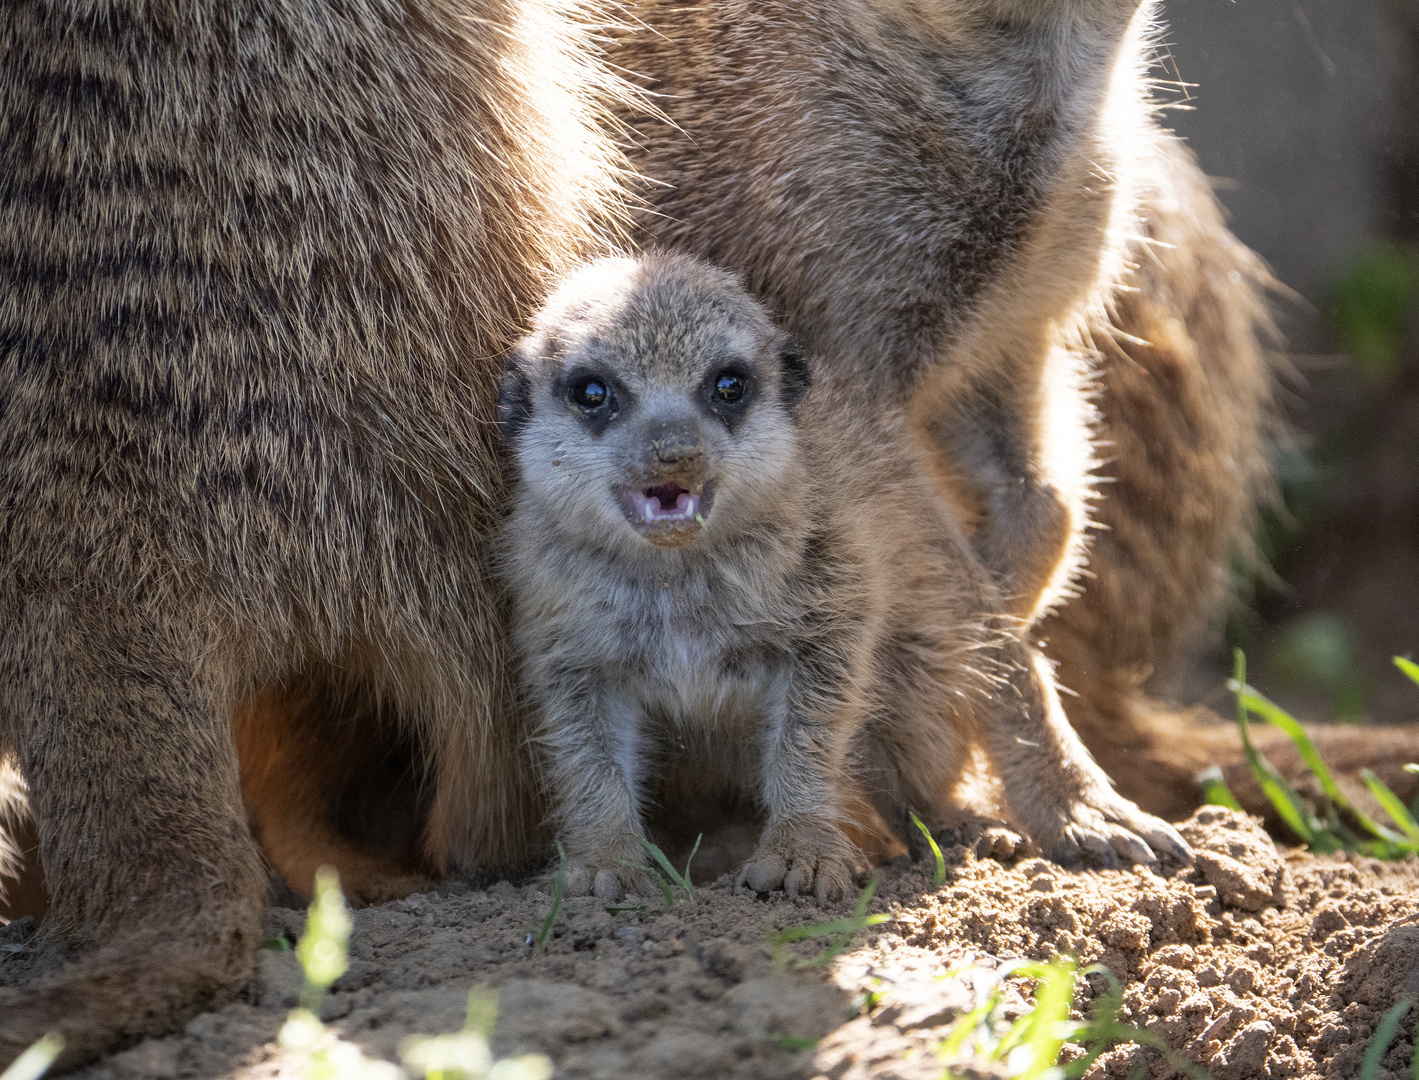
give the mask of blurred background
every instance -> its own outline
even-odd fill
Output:
[[[1290,363],[1284,402],[1295,432],[1294,444],[1277,451],[1285,504],[1266,516],[1259,539],[1271,570],[1240,573],[1243,597],[1227,623],[1227,643],[1247,649],[1253,683],[1306,721],[1419,722],[1419,692],[1391,663],[1392,655],[1419,656],[1419,0],[1173,0],[1165,5],[1165,78],[1184,85],[1163,87],[1162,97],[1179,103],[1163,117],[1193,148],[1231,215],[1233,231],[1267,260],[1284,290],[1275,300]],[[1191,695],[1227,713],[1227,651],[1201,658],[1190,685]]]

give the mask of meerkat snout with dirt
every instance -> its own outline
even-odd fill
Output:
[[[1188,849],[1170,828],[1115,795],[1067,726],[1026,646],[1004,628],[992,580],[933,491],[899,415],[876,407],[848,381],[821,380],[810,395],[809,366],[734,276],[682,254],[598,262],[570,277],[545,308],[504,374],[499,413],[521,477],[504,534],[505,573],[514,599],[514,632],[573,888],[613,900],[644,885],[646,819],[653,806],[679,803],[694,786],[732,790],[758,803],[765,830],[737,880],[754,888],[840,898],[864,858],[843,830],[863,799],[905,838],[909,810],[937,829],[953,819],[952,793],[974,742],[982,742],[1000,774],[1013,817],[1055,858],[1152,861],[1154,848],[1184,858]]]

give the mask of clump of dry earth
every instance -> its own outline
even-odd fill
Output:
[[[1278,851],[1257,824],[1240,814],[1209,806],[1180,827],[1199,854],[1192,867],[1073,873],[1033,857],[1002,864],[958,847],[947,851],[947,882],[933,890],[928,868],[901,860],[884,868],[870,911],[891,914],[892,921],[865,931],[828,967],[802,967],[775,955],[768,939],[781,928],[843,917],[851,906],[825,913],[809,902],[734,894],[725,886],[702,888],[667,911],[659,896],[638,911],[609,912],[593,898],[567,899],[546,946],[528,944],[550,907],[547,883],[497,884],[483,891],[455,882],[440,891],[355,913],[350,967],[321,1007],[324,1019],[371,1054],[394,1060],[403,1037],[458,1030],[474,983],[498,987],[500,1009],[493,1050],[501,1054],[541,1051],[569,1078],[746,1077],[939,1078],[943,1067],[934,1049],[979,992],[970,972],[942,980],[948,970],[989,968],[1013,957],[1044,959],[1063,953],[1107,966],[1125,986],[1123,1019],[1156,1032],[1219,1080],[1302,1080],[1356,1077],[1366,1042],[1387,1008],[1419,988],[1419,865]],[[274,1046],[275,1036],[302,983],[293,953],[262,950],[253,983],[241,999],[194,1019],[183,1034],[143,1042],[76,1075],[101,1079],[295,1076],[300,1064]],[[1122,1045],[1095,1063],[1089,1079],[1177,1075],[1156,1052]],[[1411,1015],[1383,1063],[1390,1075],[1407,1077],[1415,1034]],[[268,934],[298,937],[304,913],[276,908],[268,914]],[[1080,985],[1079,1016],[1107,986],[1097,974]],[[0,930],[0,946],[22,954],[24,926]],[[807,958],[822,945],[794,946]]]

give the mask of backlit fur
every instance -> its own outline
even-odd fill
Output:
[[[997,577],[1010,609],[1063,665],[1060,676],[1085,739],[1131,796],[1172,815],[1196,799],[1191,773],[1209,754],[1240,761],[1234,739],[1202,739],[1189,717],[1161,710],[1144,691],[1151,675],[1162,692],[1226,593],[1230,559],[1245,548],[1255,505],[1272,491],[1265,446],[1275,430],[1265,268],[1227,232],[1218,204],[1190,153],[1160,125],[1148,73],[1157,8],[1155,2],[1036,0],[776,0],[730,3],[640,0],[612,58],[639,77],[671,124],[644,110],[625,112],[637,133],[630,150],[651,208],[638,221],[641,240],[699,254],[738,271],[829,370],[855,373],[887,397],[910,398],[913,425],[929,447],[935,481]],[[1084,570],[1091,519],[1100,525]]]

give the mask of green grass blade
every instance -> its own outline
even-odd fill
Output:
[[[1408,841],[1401,845],[1414,851],[1419,843],[1419,824],[1410,811],[1392,790],[1370,770],[1362,769],[1362,779],[1381,806],[1404,834]]]
[[[947,1037],[938,1048],[938,1056],[944,1059],[956,1058],[967,1040],[999,1004],[1003,996],[1001,990],[994,990],[985,1001],[957,1020],[950,1030]]]
[[[640,842],[670,879],[673,883],[679,883],[680,878],[672,863],[660,848],[648,839],[639,837]]]
[[[674,894],[671,885],[662,877],[653,873],[649,875],[656,885],[664,898],[667,908],[674,907]],[[620,864],[640,871],[646,871],[650,869],[643,864],[627,860],[620,860]],[[647,842],[647,847],[650,847],[664,859],[664,855]]]
[[[318,1013],[321,1001],[329,986],[348,969],[347,945],[353,923],[340,888],[338,874],[330,866],[322,866],[316,871],[313,898],[308,910],[305,930],[295,950],[305,976],[305,984],[301,993],[301,1006]]]
[[[1341,846],[1338,840],[1328,834],[1275,767],[1257,750],[1251,740],[1247,704],[1244,693],[1247,688],[1244,652],[1239,648],[1234,650],[1234,677],[1228,685],[1237,696],[1237,721],[1245,752],[1254,775],[1266,796],[1289,827],[1308,845],[1323,851],[1337,850]]]
[[[697,852],[703,837],[703,833],[699,834],[686,861],[685,871],[680,878],[680,883],[689,898],[693,901],[693,887],[690,876],[690,866],[694,857]]]
[[[558,841],[557,846],[559,854],[559,867],[554,880],[551,897],[551,907],[541,926],[537,939],[537,945],[545,944],[553,928],[554,923],[565,894],[566,878],[566,855],[562,844]]]
[[[1213,766],[1199,772],[1195,779],[1202,791],[1202,802],[1207,805],[1217,805],[1240,811],[1242,807],[1228,788],[1219,767]]]
[[[932,877],[933,888],[939,888],[945,883],[946,873],[943,854],[938,844],[925,824],[913,813],[909,812],[910,819],[926,840],[934,857],[935,865]]]
[[[473,1034],[490,1044],[495,1029],[499,1000],[498,991],[481,985],[476,985],[470,988],[465,1015],[464,1032]]]
[[[1413,1003],[1413,999],[1406,996],[1385,1014],[1366,1048],[1362,1061],[1359,1080],[1379,1080],[1380,1072],[1380,1064],[1394,1039],[1401,1021]]]
[[[1249,686],[1243,685],[1235,690],[1247,708],[1284,732],[1294,743],[1302,759],[1318,780],[1325,795],[1340,808],[1350,809],[1348,801],[1338,786],[1304,727],[1284,710]]]
[[[1253,712],[1280,729],[1291,739],[1303,761],[1317,779],[1325,796],[1337,807],[1353,814],[1372,832],[1376,832],[1377,825],[1353,807],[1340,789],[1303,726],[1281,708],[1246,684],[1234,681],[1228,685],[1238,696],[1239,708]],[[1281,792],[1285,806],[1277,803],[1275,793],[1268,790],[1268,796],[1294,830],[1294,818],[1299,817],[1305,820],[1305,830],[1296,830],[1310,845],[1325,844],[1324,834],[1330,831],[1310,812],[1291,786],[1258,752],[1256,757],[1264,763],[1270,781]],[[1336,839],[1328,847],[1333,850],[1347,845]],[[1269,785],[1263,780],[1264,791]]]
[[[853,915],[847,918],[828,923],[784,929],[771,939],[776,953],[785,945],[812,938],[828,936],[836,938],[824,952],[809,960],[802,962],[805,967],[826,964],[844,951],[855,933],[867,927],[890,921],[892,916],[885,914],[866,915],[866,909],[879,883],[879,879],[875,876],[859,896]]]
[[[1074,994],[1077,971],[1074,962],[1066,957],[1049,964],[1035,966],[1033,971],[1017,968],[1017,973],[1031,973],[1040,980],[1035,996],[1035,1007],[1028,1017],[1028,1029],[1022,1032],[1024,1042],[1032,1051],[1031,1063],[1019,1076],[1019,1080],[1037,1080],[1056,1065],[1063,1039],[1062,1022],[1067,1021]],[[1002,1052],[1009,1052],[1009,1037],[1001,1043]]]
[[[662,849],[646,838],[638,837],[639,841],[646,849],[673,885],[682,889],[690,899],[693,899],[693,887],[690,882],[688,874],[689,860],[687,860],[686,872],[683,876],[677,871]],[[700,833],[690,855],[691,860],[697,851],[702,837]],[[668,894],[671,898],[666,902],[673,907],[673,891]]]
[[[1417,684],[1419,684],[1419,665],[1412,661],[1403,657],[1396,656],[1393,659],[1394,664],[1406,675]]]
[[[63,1038],[57,1033],[49,1033],[33,1043],[0,1074],[0,1080],[38,1080],[51,1066],[63,1049]]]
[[[1406,845],[1403,838],[1353,806],[1341,790],[1303,726],[1281,708],[1250,687],[1244,685],[1238,690],[1239,698],[1246,707],[1286,733],[1295,745],[1303,761],[1320,783],[1323,792],[1334,806],[1353,815],[1366,830],[1386,844]],[[1352,847],[1352,843],[1343,843],[1343,847]]]

